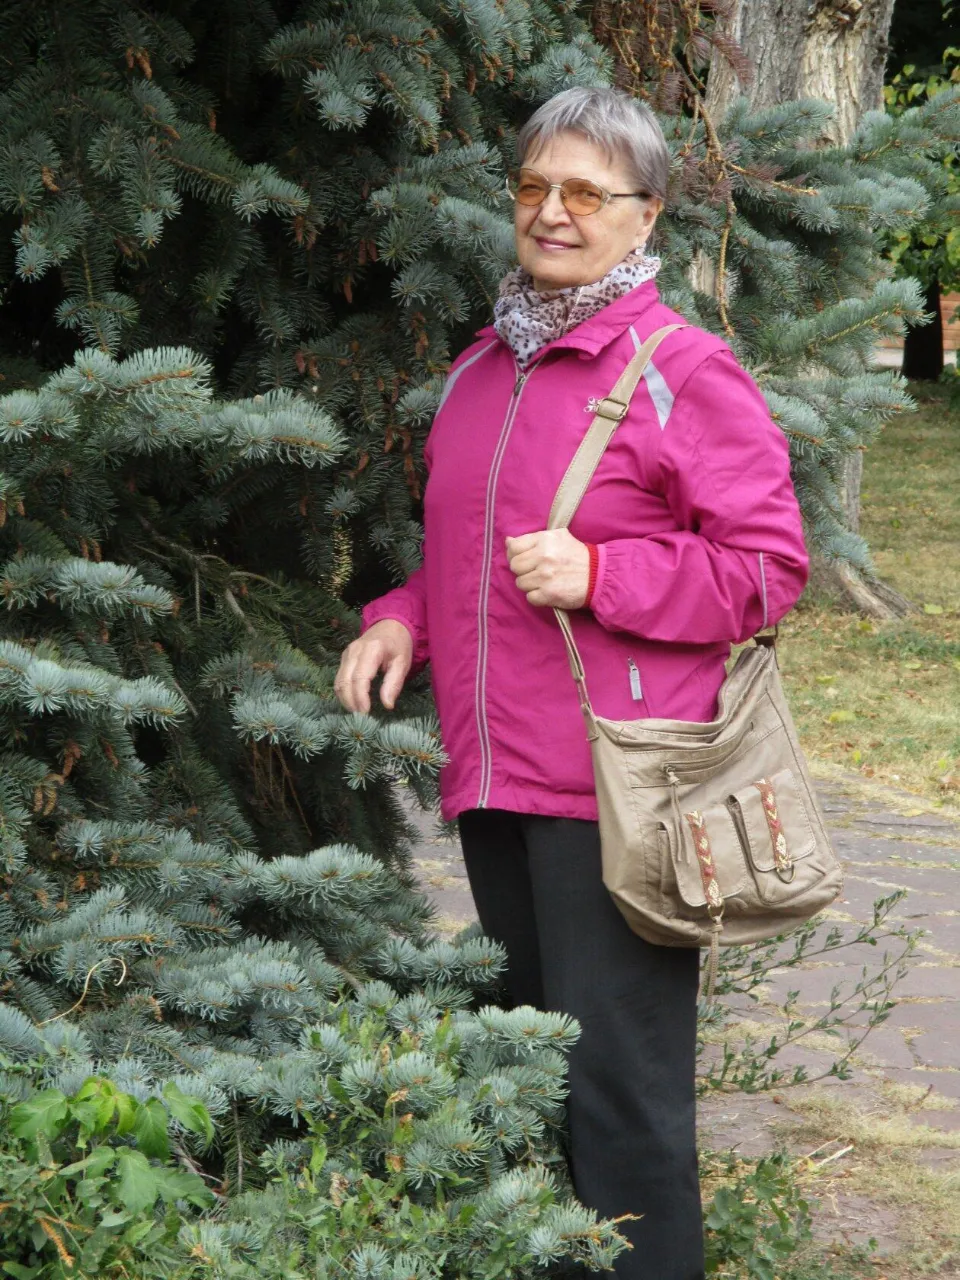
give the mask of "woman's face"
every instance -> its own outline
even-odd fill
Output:
[[[519,263],[530,273],[537,291],[572,287],[595,282],[648,239],[662,203],[656,198],[611,199],[596,212],[586,216],[572,214],[563,206],[559,191],[553,189],[539,207],[515,203],[515,234]],[[566,130],[526,155],[523,167],[535,169],[554,184],[570,178],[587,178],[610,192],[630,192],[638,189],[635,178],[622,157],[607,159],[601,150],[581,134]]]

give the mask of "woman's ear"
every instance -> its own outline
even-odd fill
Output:
[[[638,239],[637,248],[642,249],[654,234],[656,221],[663,207],[663,201],[658,198],[646,206],[642,225],[638,231]]]

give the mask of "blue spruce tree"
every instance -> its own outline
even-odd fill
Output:
[[[218,1127],[214,1151],[180,1149],[234,1191],[274,1169],[299,1168],[308,1131],[330,1152],[318,1189],[332,1205],[369,1176],[400,1179],[408,1200],[433,1207],[433,1247],[460,1250],[466,1276],[496,1230],[521,1259],[609,1261],[619,1246],[612,1228],[568,1199],[555,1141],[563,1120],[564,1053],[577,1032],[562,1016],[476,1007],[492,999],[503,955],[483,938],[440,939],[409,869],[409,825],[389,779],[430,802],[442,750],[425,686],[409,690],[397,721],[341,714],[331,688],[341,646],[357,625],[355,602],[369,584],[403,572],[417,557],[418,446],[456,333],[492,290],[508,240],[496,198],[502,168],[496,143],[528,98],[604,68],[603,55],[565,9],[512,5],[507,13],[368,5],[239,11],[231,4],[170,6],[170,13],[78,2],[53,10],[15,4],[0,17],[0,194],[6,287],[0,312],[0,834],[0,1094],[17,1096],[30,1063],[36,1082],[71,1092],[93,1071],[142,1098],[171,1081],[206,1104]],[[269,1213],[241,1229],[197,1228],[204,1249],[262,1237]],[[457,237],[476,248],[451,265]]]

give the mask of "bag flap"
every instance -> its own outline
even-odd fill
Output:
[[[791,863],[810,855],[816,846],[815,836],[794,773],[787,768],[737,791],[731,800],[736,807],[747,841],[749,855],[754,866],[760,871],[787,871]]]
[[[687,906],[702,907],[707,906],[710,880],[714,880],[722,898],[731,897],[742,891],[749,884],[749,874],[741,841],[731,814],[725,805],[717,804],[700,811],[682,812],[683,825],[674,864],[679,892]]]

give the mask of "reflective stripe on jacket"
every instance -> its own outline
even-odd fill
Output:
[[[504,538],[544,530],[555,491],[592,417],[590,403],[607,395],[631,356],[649,333],[682,318],[661,303],[653,280],[633,290],[540,351],[523,377],[510,350],[489,327],[453,364],[426,446],[424,562],[405,584],[370,603],[363,611],[363,629],[382,619],[398,619],[413,635],[415,670],[428,660],[448,763],[441,773],[442,813],[448,821],[467,808],[485,807],[586,819],[597,819],[590,750],[559,627],[551,609],[530,605],[508,566]],[[778,621],[798,599],[807,578],[808,562],[785,441],[756,385],[720,338],[689,326],[668,336],[657,351],[569,527],[574,536],[599,547],[599,570],[590,608],[571,614],[595,712],[609,718],[669,717],[703,722],[713,717],[731,645]]]

